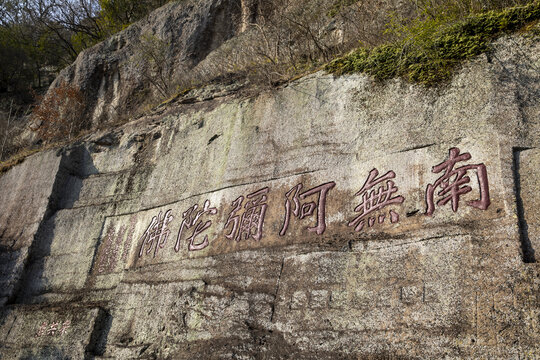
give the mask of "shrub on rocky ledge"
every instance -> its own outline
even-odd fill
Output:
[[[82,112],[84,109],[84,98],[80,90],[74,86],[62,82],[56,87],[52,89],[48,93],[33,110],[32,115],[35,125],[33,129],[42,140],[46,142],[57,140],[65,139],[69,140],[84,128]]]
[[[489,50],[490,42],[499,36],[516,30],[540,19],[540,1],[536,1],[524,6],[510,8],[498,11],[493,11],[472,15],[461,21],[449,22],[441,22],[434,18],[418,20],[398,30],[407,34],[395,43],[381,45],[372,49],[360,48],[348,54],[329,63],[324,69],[337,75],[356,72],[363,72],[382,80],[398,76],[403,76],[414,82],[430,85],[447,80],[451,77],[454,68],[462,61],[471,58]]]

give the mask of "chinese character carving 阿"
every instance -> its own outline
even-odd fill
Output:
[[[325,215],[326,201],[327,193],[335,186],[335,182],[332,181],[302,192],[303,185],[301,182],[286,193],[285,210],[285,217],[283,225],[279,235],[284,236],[290,224],[291,214],[301,220],[309,216],[312,216],[316,209],[317,217],[316,227],[308,227],[308,231],[316,232],[319,235],[323,234],[326,228]],[[310,202],[301,203],[301,200],[305,200],[308,196],[318,194],[318,199]]]
[[[385,174],[377,178],[379,174],[378,170],[374,168],[370,172],[366,181],[362,187],[354,196],[360,196],[362,201],[359,205],[355,207],[354,211],[360,214],[348,223],[348,227],[354,227],[355,231],[360,232],[365,226],[367,220],[368,227],[372,227],[377,223],[383,223],[386,218],[386,213],[377,215],[374,213],[390,205],[397,204],[401,204],[405,201],[403,196],[391,196],[399,190],[392,179],[396,176],[395,171],[389,171]],[[389,210],[391,224],[399,222],[399,214],[393,210]]]
[[[184,230],[188,230],[194,228],[191,236],[187,239],[189,243],[188,248],[189,251],[196,251],[204,249],[209,245],[208,236],[205,234],[203,241],[199,243],[195,243],[196,237],[211,226],[212,222],[210,219],[205,222],[200,218],[204,215],[213,215],[217,214],[217,209],[214,207],[210,207],[210,201],[206,199],[202,210],[198,210],[198,205],[196,204],[191,207],[185,212],[183,214],[183,220],[179,231],[175,248],[176,253],[180,250],[181,237]]]
[[[450,202],[454,213],[458,210],[460,196],[469,193],[473,189],[467,185],[470,181],[470,177],[465,174],[470,170],[476,170],[479,188],[480,198],[472,201],[467,201],[467,205],[482,210],[486,210],[490,204],[488,179],[486,166],[482,163],[481,164],[465,165],[454,169],[457,162],[466,161],[471,159],[470,153],[464,153],[460,154],[460,149],[454,147],[449,150],[449,156],[447,160],[431,168],[433,173],[444,173],[436,180],[434,184],[428,184],[425,197],[427,208],[425,214],[431,216],[435,209],[435,192],[437,188],[441,189],[436,193],[440,198],[436,204],[442,206]]]
[[[262,237],[263,226],[267,205],[267,195],[269,191],[268,186],[246,196],[247,200],[244,206],[244,211],[241,216],[236,214],[243,208],[244,196],[240,196],[236,200],[232,202],[233,209],[229,215],[226,223],[224,227],[226,230],[231,224],[232,228],[229,234],[225,235],[226,238],[237,241],[249,239],[251,236],[255,241],[260,241]]]
[[[141,238],[142,242],[139,254],[139,258],[143,255],[145,244],[147,247],[146,254],[149,254],[154,247],[154,257],[157,255],[158,249],[163,248],[165,245],[169,235],[170,235],[170,231],[168,228],[168,224],[175,218],[172,214],[172,210],[167,210],[164,216],[161,210],[158,215],[153,217],[151,223]]]

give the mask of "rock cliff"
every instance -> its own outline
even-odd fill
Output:
[[[52,85],[53,88],[63,82],[75,85],[85,96],[85,112],[81,115],[95,127],[110,120],[128,116],[134,109],[156,90],[151,87],[144,75],[146,71],[153,71],[145,61],[138,61],[137,56],[144,44],[145,35],[158,42],[166,61],[160,64],[160,71],[167,76],[169,80],[189,71],[211,52],[237,32],[241,26],[241,22],[231,20],[241,18],[242,4],[240,0],[210,0],[198,1],[187,0],[171,2],[151,13],[144,19],[132,25],[103,42],[82,52],[72,65],[63,70]]]
[[[305,31],[327,33],[327,35],[315,35],[331,43],[323,45],[329,47],[352,42],[357,43],[359,39],[346,34],[358,33],[358,29],[351,29],[361,23],[364,33],[381,33],[388,12],[393,11],[407,16],[411,9],[397,0],[388,1],[383,5],[377,4],[377,11],[369,10],[357,11],[356,18],[345,21],[319,15],[335,1],[329,0],[320,1],[319,8],[311,9],[309,0],[295,1],[283,0],[272,5],[259,0],[182,0],[168,3],[105,41],[81,52],[75,62],[63,70],[51,85],[51,90],[65,83],[73,86],[83,94],[85,110],[81,114],[80,123],[86,128],[95,128],[125,120],[140,113],[141,107],[153,106],[180,91],[186,91],[200,84],[229,76],[231,71],[246,70],[247,64],[260,62],[260,66],[275,54],[259,54],[276,46],[287,47],[288,51],[301,52],[301,43],[311,41],[308,35],[298,38],[298,34],[290,34],[291,30],[279,25],[285,21],[279,17],[290,16],[289,22],[305,21],[296,25],[300,28],[308,26]],[[267,41],[272,36],[276,37],[269,48],[244,51],[238,49],[253,47],[254,43]],[[309,29],[309,21],[314,21],[320,17],[318,26]],[[290,38],[285,46],[285,40],[278,40],[286,34]],[[283,52],[282,48],[271,51]],[[275,35],[276,30],[284,33]],[[262,56],[264,61],[256,58]]]
[[[103,131],[70,146],[35,154],[0,177],[0,355],[6,359],[53,358],[294,359],[467,358],[533,359],[540,355],[539,259],[540,255],[539,181],[540,143],[540,39],[518,35],[498,40],[491,55],[483,55],[465,65],[448,85],[428,89],[398,80],[378,83],[363,75],[335,77],[320,72],[248,99],[230,95],[186,105],[173,101],[149,115],[111,131]],[[114,91],[114,79],[137,79],[118,70],[102,69],[111,82],[102,85],[88,80],[94,90]],[[61,75],[71,80],[88,64],[83,56]],[[99,46],[121,49],[111,55],[121,57],[122,35]],[[202,3],[195,8],[209,18],[219,11]],[[179,45],[178,61],[185,61],[194,50]],[[131,93],[111,96],[123,107]],[[181,3],[162,10],[172,17]]]

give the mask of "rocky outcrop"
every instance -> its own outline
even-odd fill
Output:
[[[176,359],[265,358],[325,359],[348,358],[534,358],[540,356],[539,339],[538,194],[540,127],[539,82],[540,40],[519,35],[498,40],[490,57],[482,56],[464,66],[451,83],[443,87],[428,89],[396,80],[381,84],[361,74],[336,78],[321,72],[246,100],[228,94],[215,100],[182,104],[180,100],[159,108],[154,114],[60,150],[36,154],[0,177],[0,229],[3,284],[0,323],[0,353],[6,358],[172,358]]]
[[[85,97],[86,111],[81,115],[95,127],[109,121],[114,121],[121,117],[126,117],[155,90],[143,75],[148,64],[134,60],[142,50],[141,37],[147,35],[160,41],[164,59],[161,72],[170,80],[188,71],[209,53],[236,33],[241,21],[231,21],[241,17],[241,0],[188,0],[171,2],[153,12],[145,18],[103,42],[82,52],[74,63],[62,71],[52,85],[53,88],[64,81],[80,89]]]
[[[118,123],[141,113],[143,107],[152,107],[171,96],[204,82],[221,81],[228,77],[248,76],[244,72],[253,72],[254,64],[267,62],[281,52],[291,52],[289,56],[305,57],[301,50],[314,36],[328,48],[348,48],[343,44],[358,43],[358,33],[365,34],[366,39],[377,37],[382,33],[389,13],[398,13],[406,17],[411,14],[411,7],[397,0],[387,1],[383,5],[369,1],[359,6],[359,11],[352,10],[340,17],[332,18],[324,14],[337,3],[332,0],[324,0],[314,4],[308,1],[286,1],[266,2],[259,0],[184,0],[170,2],[107,40],[81,52],[75,62],[63,70],[52,84],[50,90],[64,83],[80,89],[84,97],[85,110],[81,114],[79,128],[101,128],[111,123]],[[294,24],[298,29],[287,28],[283,16],[289,18],[289,25]],[[317,26],[310,28],[310,22],[318,22]],[[258,46],[264,42],[268,48]]]

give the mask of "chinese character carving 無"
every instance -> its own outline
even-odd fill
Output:
[[[378,170],[374,168],[370,172],[366,181],[362,187],[355,195],[361,197],[362,201],[359,205],[355,207],[354,211],[360,214],[348,223],[348,227],[354,227],[355,231],[359,232],[363,229],[367,221],[368,226],[371,227],[377,222],[382,224],[386,218],[386,214],[375,215],[376,212],[390,205],[397,204],[401,204],[405,201],[403,196],[391,196],[399,190],[392,179],[396,176],[395,171],[389,171],[385,174],[377,178],[379,174]],[[393,210],[389,210],[390,222],[394,224],[399,221],[399,214]]]

